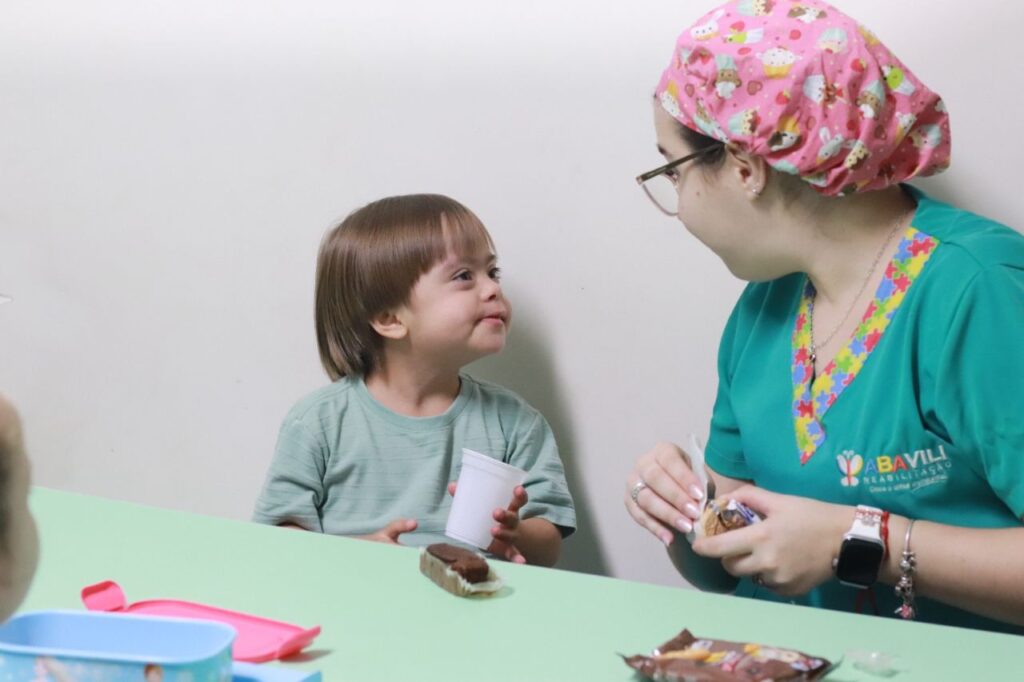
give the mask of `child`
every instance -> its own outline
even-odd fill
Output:
[[[38,541],[36,527],[28,505],[29,477],[29,465],[22,442],[20,421],[12,405],[0,395],[0,622],[6,620],[19,606],[27,591],[35,571],[38,557]]]
[[[316,291],[316,330],[322,364],[334,383],[305,397],[287,414],[254,517],[259,522],[397,544],[423,545],[449,541],[443,534],[464,446],[528,471],[524,486],[517,487],[508,509],[495,509],[490,553],[506,560],[551,566],[557,559],[562,539],[575,529],[575,511],[550,427],[541,415],[511,391],[460,372],[468,363],[504,349],[511,311],[501,289],[493,244],[484,226],[472,212],[454,200],[440,195],[412,195],[383,198],[352,213],[323,239],[318,260]]]

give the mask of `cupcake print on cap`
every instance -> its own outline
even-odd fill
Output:
[[[764,68],[764,73],[767,78],[784,78],[789,75],[790,71],[797,60],[797,55],[786,48],[777,47],[769,50],[760,55]]]

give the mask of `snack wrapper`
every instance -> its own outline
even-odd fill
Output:
[[[770,647],[760,644],[697,638],[686,628],[675,637],[654,650],[650,656],[640,655],[623,657],[626,664],[649,679],[658,682],[760,682],[818,680],[833,667],[829,660],[793,650]]]
[[[705,535],[710,536],[745,527],[761,521],[761,517],[749,507],[735,500],[723,498],[707,501],[700,520],[695,526],[695,536]]]
[[[691,458],[691,468],[700,481],[704,492],[704,499],[701,509],[702,514],[700,519],[686,535],[686,539],[692,543],[697,537],[715,535],[719,533],[744,527],[762,521],[760,515],[749,507],[737,501],[724,498],[715,498],[714,482],[708,476],[704,461],[704,450],[696,436],[691,434],[689,438],[688,454]]]
[[[487,580],[483,582],[471,583],[454,571],[442,561],[429,554],[426,548],[422,548],[420,552],[420,569],[423,574],[443,589],[455,595],[464,597],[479,596],[489,596],[499,591],[504,584],[493,568],[489,566]]]

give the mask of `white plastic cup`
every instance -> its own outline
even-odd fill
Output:
[[[514,496],[514,489],[524,482],[527,472],[490,457],[463,447],[461,469],[444,534],[451,538],[485,550],[494,541],[490,529],[497,523],[493,517],[494,509],[507,508]]]

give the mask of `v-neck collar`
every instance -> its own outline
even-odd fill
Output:
[[[939,243],[937,239],[916,229],[912,224],[906,230],[860,323],[846,345],[839,350],[819,376],[813,378],[814,370],[811,360],[811,343],[810,320],[815,290],[808,278],[798,308],[792,340],[793,416],[801,464],[806,464],[826,439],[822,421],[824,416],[861,370],[870,354],[876,347],[912,284]]]

